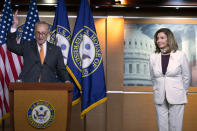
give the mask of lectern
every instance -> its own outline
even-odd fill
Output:
[[[73,85],[70,83],[10,83],[10,91],[9,89],[10,97],[10,119],[11,131],[38,131],[36,130],[43,131],[69,131],[70,129],[71,110],[72,104],[72,95]]]

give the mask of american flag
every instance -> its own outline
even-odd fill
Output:
[[[24,28],[23,27],[23,32],[21,40],[21,43],[24,39],[25,40],[31,41],[34,40],[34,33],[35,23],[39,21],[39,17],[37,7],[36,0],[31,0],[27,16]]]
[[[1,119],[7,115],[9,111],[9,83],[11,82],[15,82],[17,79],[21,70],[22,66],[22,62],[21,57],[16,55],[17,54],[12,53],[7,49],[6,42],[7,34],[11,27],[12,23],[12,12],[10,0],[5,0],[2,12],[2,14],[0,22],[0,119]]]

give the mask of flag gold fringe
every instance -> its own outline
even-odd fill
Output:
[[[82,91],[82,88],[75,76],[72,72],[70,68],[67,66],[66,67],[66,68],[69,73],[72,77],[76,84],[80,91],[81,89]]]
[[[94,103],[80,113],[82,114],[80,115],[81,119],[83,119],[86,113],[90,111],[92,109],[100,104],[104,103],[107,99],[107,97],[104,97],[104,98]]]
[[[10,116],[10,113],[5,113],[7,114],[3,115],[2,119],[0,119],[0,123],[2,123],[2,120],[5,119]]]
[[[94,103],[84,110],[82,111],[80,115],[81,119],[83,119],[86,113],[90,111],[92,109],[100,104],[104,103],[107,99],[107,97],[104,97],[104,98]],[[81,85],[80,85],[75,76],[72,72],[68,66],[66,66],[66,68],[69,73],[72,77],[76,84],[80,90],[82,89]],[[76,100],[72,102],[72,105],[75,105],[80,102],[81,98],[80,98],[76,99]]]
[[[77,104],[81,101],[81,97],[77,99],[72,102],[72,106],[76,105]]]
[[[72,72],[68,66],[66,66],[66,68],[69,73],[75,82],[77,86],[79,89],[80,91],[82,89],[81,86]],[[81,97],[79,98],[78,98],[72,102],[72,106],[73,106],[80,102],[81,101]]]

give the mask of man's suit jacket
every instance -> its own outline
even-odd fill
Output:
[[[47,49],[45,59],[43,64],[41,64],[40,56],[38,50],[37,44],[35,41],[31,42],[25,41],[23,43],[19,44],[17,44],[16,39],[16,32],[12,33],[8,33],[7,42],[7,47],[10,51],[22,56],[23,56],[23,66],[21,74],[19,75],[19,79],[20,79],[24,82],[38,82],[39,77],[41,76],[41,78],[40,82],[56,82],[56,75],[63,81],[69,80],[69,78],[68,74],[66,70],[66,66],[64,65],[63,56],[60,48],[57,46],[47,42]]]
[[[180,104],[187,103],[187,98],[186,94],[188,90],[188,88],[190,84],[191,75],[190,73],[189,64],[185,54],[184,53],[180,51],[175,51],[177,52],[171,52],[170,55],[169,61],[166,73],[164,76],[162,72],[161,57],[161,53],[155,53],[150,55],[150,75],[153,83],[154,99],[154,103],[157,104],[162,104],[164,101],[165,96],[167,100],[170,104]]]

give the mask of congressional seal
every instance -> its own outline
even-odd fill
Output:
[[[27,114],[28,116],[27,117],[30,125],[36,128],[45,128],[49,126],[50,126],[50,124],[54,121],[55,113],[54,108],[46,101],[44,101],[40,100],[32,104],[28,110],[28,114]]]
[[[82,72],[82,77],[86,77],[94,73],[97,69],[101,63],[102,59],[102,56],[100,47],[96,34],[93,30],[86,26],[84,26],[84,28],[79,31],[74,38],[72,42],[71,49],[71,55],[75,65],[80,72]]]

